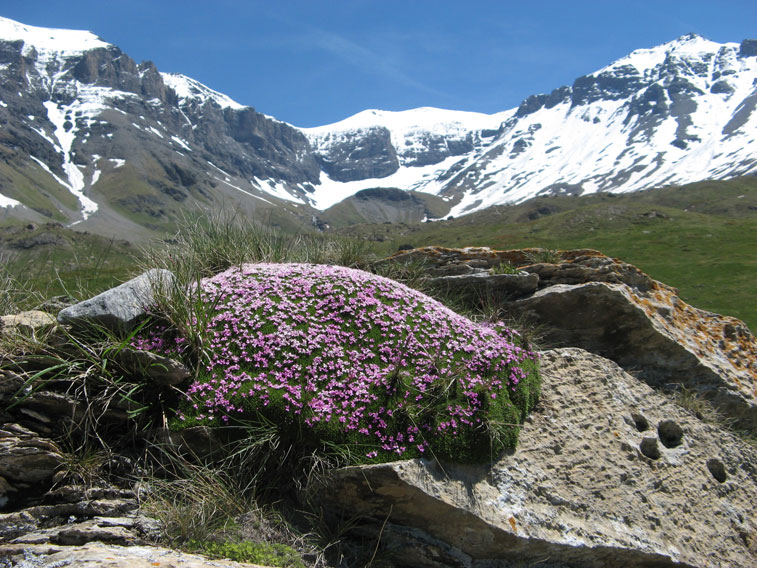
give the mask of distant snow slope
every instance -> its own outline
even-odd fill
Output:
[[[195,100],[203,104],[206,100],[211,100],[223,108],[241,109],[245,107],[223,94],[213,90],[199,82],[184,75],[175,73],[161,73],[164,82],[176,92],[180,99],[180,104],[184,104],[187,100]]]
[[[20,40],[24,41],[26,53],[33,47],[38,51],[53,53],[64,56],[74,56],[95,48],[111,46],[89,31],[86,31],[36,27],[22,24],[11,19],[0,17],[0,38],[11,41]]]

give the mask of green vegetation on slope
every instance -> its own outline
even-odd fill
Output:
[[[73,231],[57,223],[36,224],[31,223],[23,225],[8,225],[0,227],[0,275],[12,276],[15,281],[22,284],[30,297],[26,302],[20,298],[17,307],[22,309],[35,306],[35,300],[64,294],[83,299],[119,284],[133,275],[137,267],[138,249],[127,241],[111,239],[90,233]]]
[[[400,245],[485,246],[501,249],[540,247],[551,249],[591,248],[636,265],[656,279],[678,288],[683,299],[697,307],[741,318],[753,329],[757,329],[757,304],[754,300],[757,276],[757,178],[746,177],[725,181],[704,182],[623,195],[600,194],[581,197],[557,197],[537,198],[516,206],[494,208],[453,220],[411,225],[364,225],[346,228],[340,233],[373,240],[375,249],[381,255],[392,254]]]

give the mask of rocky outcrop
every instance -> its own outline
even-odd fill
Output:
[[[385,261],[420,264],[431,285],[465,294],[475,290],[499,297],[509,314],[540,322],[553,342],[586,345],[635,371],[633,376],[605,357],[573,347],[543,352],[541,399],[520,429],[518,447],[480,466],[417,460],[344,468],[331,473],[327,487],[316,487],[328,523],[360,518],[359,528],[348,537],[357,550],[368,542],[376,565],[475,568],[533,565],[546,567],[662,566],[697,567],[751,566],[757,564],[757,516],[752,507],[757,488],[757,449],[722,427],[704,422],[659,391],[677,379],[746,422],[754,406],[749,397],[756,341],[739,321],[697,310],[678,299],[675,290],[650,278],[633,266],[589,250],[568,251],[424,248],[408,251]],[[146,446],[165,447],[189,459],[213,460],[228,442],[223,432],[202,425],[171,433],[166,426],[165,402],[191,371],[168,358],[130,347],[104,352],[102,364],[89,352],[85,372],[77,359],[72,376],[37,373],[79,352],[70,351],[72,337],[48,335],[44,353],[22,358],[0,352],[0,557],[12,565],[138,566],[142,565],[243,566],[143,545],[155,540],[159,526],[139,513],[139,497],[145,490],[140,451]],[[79,319],[60,319],[68,325],[97,321],[116,329],[129,327],[143,315],[151,288],[149,273],[114,290]],[[68,446],[87,435],[110,446],[86,456]],[[158,272],[152,275],[170,280],[170,273]]]
[[[7,423],[0,425],[0,510],[20,497],[25,492],[39,484],[49,484],[63,462],[63,457],[58,447],[51,439],[40,436],[36,433],[18,424]]]
[[[653,386],[665,389],[675,388],[679,385],[695,390],[744,427],[753,428],[757,421],[757,341],[744,323],[737,319],[698,309],[682,301],[674,288],[654,280],[634,266],[591,250],[547,251],[536,249],[501,251],[484,248],[447,249],[436,247],[428,247],[397,254],[383,262],[423,263],[431,282],[453,282],[455,274],[468,274],[493,288],[502,276],[492,273],[502,262],[516,267],[539,281],[532,289],[503,288],[498,298],[509,316],[531,326],[538,327],[548,345],[579,347],[608,357]]]
[[[79,547],[70,547],[54,545],[0,545],[0,557],[8,557],[12,565],[50,568],[64,566],[76,566],[84,568],[152,568],[156,566],[191,568],[263,568],[257,564],[241,563],[225,559],[213,560],[197,555],[190,554],[155,546],[132,546],[128,547],[95,542]]]
[[[429,285],[438,290],[461,294],[471,297],[480,299],[495,296],[506,298],[523,296],[536,290],[539,279],[537,275],[523,272],[519,274],[493,274],[486,272],[474,272],[474,273],[434,277],[429,280]]]
[[[58,323],[82,327],[87,325],[100,327],[113,331],[131,330],[147,313],[147,309],[153,301],[155,289],[170,287],[174,277],[170,271],[159,269],[152,269],[137,277],[87,300],[63,309],[58,314]]]
[[[320,144],[317,159],[323,171],[333,180],[344,182],[372,178],[383,178],[396,172],[399,168],[399,161],[395,149],[391,143],[391,138],[389,130],[383,127],[377,127],[360,131],[360,136],[341,136],[337,135],[324,137]]]
[[[57,323],[55,317],[44,311],[38,310],[30,310],[15,314],[6,315],[0,317],[0,333],[7,335],[15,335],[17,334],[34,337],[49,331],[55,327]]]
[[[159,385],[176,385],[190,377],[191,371],[179,361],[148,351],[125,347],[115,354],[115,360],[132,374],[142,377]]]
[[[417,460],[341,469],[334,474],[328,496],[331,508],[375,519],[377,531],[384,523],[381,554],[399,566],[615,566],[749,566],[757,563],[757,519],[752,502],[757,490],[757,450],[724,430],[705,424],[608,360],[578,349],[560,349],[542,354],[542,400],[521,429],[519,447],[487,467],[460,466]]]

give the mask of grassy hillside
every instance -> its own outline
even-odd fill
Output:
[[[557,249],[593,248],[636,265],[657,279],[679,288],[682,298],[697,307],[735,316],[743,320],[754,330],[757,324],[757,178],[745,177],[722,182],[703,182],[630,194],[538,198],[513,207],[498,207],[449,221],[409,225],[362,225],[341,230],[342,234],[371,239],[379,254],[389,254],[402,245],[483,246],[504,249],[527,247],[540,247]]]
[[[110,239],[90,233],[73,231],[57,223],[34,224],[5,224],[0,226],[0,277],[11,276],[23,288],[18,293],[27,292],[31,295],[28,301],[22,301],[21,307],[31,307],[37,299],[64,294],[83,298],[123,282],[135,271],[139,249],[127,241]]]
[[[385,223],[352,226],[338,230],[336,234],[356,237],[361,244],[359,254],[364,254],[363,245],[370,244],[374,253],[381,257],[393,253],[400,245],[487,246],[503,249],[529,247],[541,247],[554,249],[593,248],[636,265],[657,279],[679,288],[682,298],[697,307],[741,318],[755,331],[757,326],[757,177],[746,177],[722,182],[704,182],[623,195],[604,194],[581,197],[553,197],[537,198],[516,206],[498,207],[448,221],[409,224]],[[28,279],[33,287],[49,295],[63,292],[64,288],[99,291],[125,278],[136,269],[137,247],[121,241],[73,231],[58,224],[16,225],[0,226],[0,257],[5,268]],[[272,213],[264,224],[287,231],[308,230],[309,226],[292,227],[286,223],[287,216]]]

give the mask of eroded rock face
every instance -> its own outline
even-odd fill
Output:
[[[440,465],[420,460],[347,468],[337,471],[328,499],[352,515],[369,515],[377,520],[377,528],[388,516],[385,553],[399,566],[511,566],[538,562],[540,566],[752,566],[757,562],[757,516],[752,507],[757,488],[757,450],[726,431],[704,423],[619,368],[615,363],[579,349],[560,349],[544,353],[542,400],[523,427],[518,448],[489,467]]]
[[[169,286],[174,277],[170,271],[161,269],[152,269],[137,277],[87,300],[61,310],[58,314],[58,323],[76,326],[89,325],[100,326],[110,330],[117,331],[130,330],[145,316],[147,307],[152,303],[154,286]]]
[[[499,297],[510,316],[531,325],[539,326],[548,345],[576,346],[610,358],[652,385],[663,388],[675,388],[677,384],[695,390],[713,403],[724,413],[737,419],[740,425],[752,428],[757,422],[757,341],[745,324],[738,319],[701,310],[687,304],[678,297],[676,289],[654,280],[634,266],[590,250],[580,250],[552,252],[550,262],[534,262],[547,252],[539,249],[500,251],[484,248],[446,249],[438,247],[427,247],[398,254],[387,260],[397,262],[423,262],[432,282],[443,280],[452,281],[454,274],[469,274],[492,286],[498,276],[490,270],[505,262],[538,279],[535,288],[519,293],[515,289],[502,290]]]
[[[52,441],[46,438],[37,436],[34,432],[17,424],[5,424],[0,427],[0,476],[9,481],[25,484],[42,482],[50,480],[62,462],[62,457],[58,448]]]

